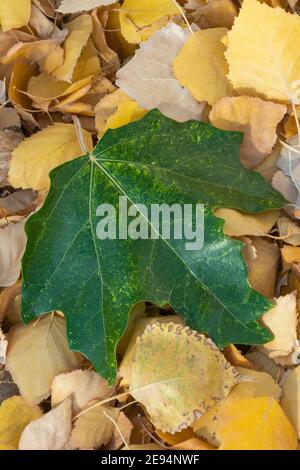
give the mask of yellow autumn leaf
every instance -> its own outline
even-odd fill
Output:
[[[209,117],[212,125],[220,129],[243,132],[243,139],[240,151],[241,161],[246,168],[253,169],[258,167],[259,165],[271,151],[277,140],[276,127],[283,118],[287,110],[286,106],[279,104],[261,100],[262,99],[246,96],[240,96],[238,97],[226,97],[215,103],[210,112]]]
[[[71,124],[56,123],[24,140],[13,152],[9,174],[10,183],[17,188],[48,189],[50,184],[49,173],[52,169],[64,163],[82,155],[82,151],[78,142],[75,126]],[[83,134],[87,148],[92,150],[92,136],[87,132],[83,130]]]
[[[211,340],[186,327],[172,323],[157,323],[147,325],[143,335],[137,338],[135,360],[132,365],[130,387],[129,392],[135,399],[144,405],[153,425],[164,432],[174,433],[182,430],[189,426],[203,413],[214,406],[216,402],[227,396],[231,389],[238,381],[239,377],[237,372],[228,362]]]
[[[87,43],[92,31],[93,26],[91,17],[87,14],[83,14],[65,25],[65,27],[69,32],[64,44],[64,61],[62,65],[52,72],[52,74],[56,79],[64,81],[71,82],[74,70],[84,47]]]
[[[38,76],[34,76],[29,80],[26,94],[31,98],[36,101],[51,101],[71,94],[83,87],[92,82],[92,76],[83,79],[76,82],[72,84],[64,81],[60,81],[48,75],[42,73]]]
[[[181,13],[173,0],[125,0],[120,9],[119,13],[121,32],[125,39],[130,43],[135,44],[147,39],[157,30],[166,25],[170,18],[169,17]]]
[[[273,397],[256,397],[238,398],[234,396],[230,396],[219,404],[212,410],[201,417],[195,425],[196,434],[207,439],[210,444],[219,446],[219,450],[296,450],[298,446],[296,432],[280,406]]]
[[[232,29],[228,34],[228,48],[225,54],[229,65],[229,78],[236,89],[249,89],[261,94],[270,99],[287,102],[292,101],[298,103],[299,99],[295,85],[299,86],[300,68],[300,17],[296,14],[288,13],[280,8],[274,8],[254,0],[244,0],[239,15],[235,21]]]
[[[109,118],[107,122],[103,132],[105,132],[109,129],[115,129],[140,119],[149,111],[141,108],[137,102],[133,100],[129,100],[119,105],[116,112]]]
[[[35,406],[30,406],[21,396],[14,396],[2,402],[0,409],[0,449],[9,449],[14,450],[18,449],[18,445],[20,437],[25,427],[32,421],[42,416],[41,410]]]
[[[180,84],[188,89],[196,100],[200,102],[205,101],[212,105],[225,96],[231,94],[231,87],[226,77],[228,71],[228,67],[224,55],[225,47],[221,40],[227,31],[226,28],[212,28],[199,31],[189,37],[176,58],[173,65],[176,77]]]
[[[51,385],[54,379],[58,374],[71,371],[77,368],[82,361],[81,357],[70,350],[67,342],[65,320],[61,316],[49,314],[38,319],[27,325],[20,323],[11,328],[7,337],[9,343],[7,353],[6,366],[23,397],[31,404],[37,404],[50,395]]]
[[[30,18],[31,10],[31,0],[1,0],[0,5],[0,23],[3,31],[5,32],[14,29],[20,28],[28,24]]]

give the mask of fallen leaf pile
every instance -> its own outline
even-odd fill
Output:
[[[0,450],[164,450],[297,450],[300,437],[300,9],[297,1],[229,0],[0,0]],[[187,252],[183,240],[172,238],[166,243],[158,232],[152,240],[98,240],[94,215],[100,202],[116,205],[120,195],[136,206],[140,227],[151,226],[138,204],[204,203],[204,247]]]

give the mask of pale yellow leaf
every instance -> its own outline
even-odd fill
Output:
[[[65,320],[61,316],[49,314],[38,319],[32,322],[28,325],[18,324],[9,331],[8,338],[8,347],[6,365],[22,395],[27,401],[33,404],[37,404],[50,395],[52,382],[57,375],[62,373],[71,371],[77,368],[82,360],[78,355],[69,350],[66,334],[66,329]]]
[[[44,14],[40,8],[38,8],[33,2],[31,9],[31,14],[29,22],[30,26],[34,29],[40,38],[46,38],[50,36],[51,36],[55,29],[55,24]]]
[[[74,13],[84,11],[88,11],[98,7],[105,6],[112,4],[116,2],[116,0],[62,0],[62,1],[57,11],[61,13],[67,14],[68,13]]]
[[[147,325],[152,324],[157,322],[162,323],[167,323],[171,322],[177,324],[183,324],[184,321],[182,317],[178,315],[171,315],[173,316],[159,317],[150,317],[140,318],[135,321],[132,327],[131,333],[129,338],[127,347],[119,367],[119,373],[122,378],[121,385],[126,388],[130,386],[131,380],[131,371],[133,362],[135,357],[136,349],[136,341],[138,337],[146,330]]]
[[[178,8],[173,0],[125,0],[122,5],[119,11],[120,17],[121,32],[125,39],[130,43],[138,43],[146,39],[159,29],[166,25],[170,16],[177,15],[180,13]]]
[[[225,220],[225,224],[223,229],[225,234],[231,236],[242,236],[246,235],[259,236],[264,236],[269,233],[276,222],[280,211],[269,211],[259,214],[253,215],[238,211],[234,209],[221,208],[214,211],[214,215]]]
[[[22,433],[19,444],[19,450],[59,450],[63,449],[69,438],[71,432],[72,426],[71,420],[72,416],[72,399],[69,397],[57,407],[47,413],[43,416],[27,425],[27,426]]]
[[[68,396],[72,395],[73,407],[73,414],[77,414],[89,401],[96,399],[103,399],[107,397],[110,391],[107,381],[94,371],[88,370],[77,370],[69,373],[60,374],[55,377],[51,387],[51,399],[52,407],[56,407],[60,403]]]
[[[241,367],[236,367],[237,370],[241,377],[241,382],[234,387],[230,394],[230,397],[244,398],[247,397],[255,397],[270,396],[279,401],[282,392],[280,387],[273,377],[267,373]]]
[[[189,37],[185,43],[174,61],[174,67],[175,75],[181,86],[186,87],[191,93],[194,99],[200,102],[205,101],[212,105],[225,96],[231,94],[231,87],[226,77],[228,71],[228,67],[224,55],[225,47],[221,40],[227,31],[226,28],[212,28],[199,31]]]
[[[117,450],[124,445],[124,441],[125,441],[127,445],[130,441],[131,434],[133,430],[133,426],[131,422],[127,417],[124,412],[121,411],[116,421],[116,426],[114,430],[113,436],[109,444],[109,449],[112,450]]]
[[[275,299],[276,306],[263,315],[262,320],[263,324],[270,329],[274,336],[274,340],[259,347],[259,350],[273,359],[276,363],[280,363],[281,357],[286,357],[290,365],[297,363],[297,357],[300,351],[297,340],[297,325],[298,321],[297,316],[296,293],[294,292]]]
[[[76,132],[75,126],[71,124],[56,123],[24,140],[13,152],[9,174],[10,183],[15,187],[39,189],[48,189],[50,184],[49,173],[52,169],[64,163],[82,155]],[[88,149],[92,150],[92,137],[88,132],[83,131],[84,140]]]
[[[142,44],[135,54],[133,58],[117,72],[117,79],[116,84],[132,98],[136,100],[144,109],[152,109],[156,108],[160,110],[162,114],[179,122],[183,122],[192,119],[200,120],[204,106],[194,100],[189,91],[181,87],[176,78],[173,69],[173,62],[186,40],[190,33],[176,24],[171,22],[164,28],[154,33],[152,37]]]
[[[236,371],[228,362],[211,340],[186,327],[172,323],[155,323],[147,326],[142,336],[137,338],[135,360],[132,365],[131,375],[130,394],[138,401],[144,405],[153,425],[162,431],[174,433],[186,428],[192,424],[201,414],[210,409],[215,403],[224,398],[238,381],[238,375]]]
[[[24,228],[25,220],[23,217],[12,217],[8,219],[8,225],[4,219],[4,225],[0,224],[0,287],[7,287],[13,285],[18,279],[20,275],[21,263],[22,256],[23,256],[26,244],[26,237]]]
[[[30,422],[39,418],[42,414],[41,410],[35,406],[30,406],[21,396],[14,396],[4,401],[3,401],[0,407],[0,449],[4,446],[10,446],[12,450],[17,449],[20,437],[24,429]]]
[[[228,48],[225,55],[229,64],[229,78],[235,88],[250,89],[270,99],[288,102],[290,101],[299,102],[297,91],[293,84],[300,80],[300,17],[296,14],[288,13],[280,8],[274,8],[255,0],[244,0],[239,15],[235,20],[233,28],[228,34]]]
[[[75,423],[71,436],[66,446],[67,449],[90,449],[102,446],[108,443],[113,436],[115,425],[113,421],[117,420],[119,413],[119,409],[101,405],[87,411],[81,416],[79,416]]]
[[[271,151],[277,139],[276,129],[278,124],[283,118],[287,110],[286,106],[270,102],[264,101],[260,99],[246,96],[238,97],[226,97],[222,99],[215,104],[210,112],[209,117],[212,124],[219,129],[243,132],[244,135],[240,151],[241,161],[246,168],[255,169]]]
[[[85,14],[76,18],[64,26],[69,32],[69,33],[64,43],[64,63],[59,67],[51,74],[56,78],[63,81],[71,82],[74,70],[84,47],[87,43],[92,31],[92,20],[90,15]]]
[[[300,365],[294,369],[288,372],[287,378],[283,381],[283,397],[281,403],[283,409],[293,425],[297,433],[299,440],[300,438]]]
[[[31,0],[1,0],[0,5],[0,23],[3,31],[5,32],[10,30],[19,28],[28,24],[31,12]]]

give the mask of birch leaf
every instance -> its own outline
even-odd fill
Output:
[[[12,376],[14,381],[18,386],[23,397],[31,404],[37,404],[50,395],[51,385],[56,375],[73,370],[80,364],[80,360],[79,356],[69,350],[66,338],[66,333],[65,320],[59,316],[47,315],[42,318],[36,323],[32,323],[28,325],[19,324],[12,328],[7,336],[9,345],[7,352],[6,366]]]
[[[211,28],[199,31],[190,36],[186,41],[173,63],[175,75],[181,85],[190,91],[194,99],[200,102],[205,101],[212,105],[225,96],[231,94],[231,87],[227,79],[228,67],[224,56],[225,46],[221,41],[222,37],[226,35],[226,28]]]
[[[299,100],[294,84],[298,83],[300,75],[300,19],[298,15],[289,13],[278,7],[274,8],[255,0],[244,0],[238,16],[235,20],[232,30],[228,34],[228,48],[225,54],[229,65],[229,72],[228,76],[234,87],[238,89],[251,89],[255,92],[259,93],[272,100],[287,102],[293,101],[298,104]]]
[[[59,450],[63,449],[70,435],[72,427],[71,419],[72,417],[72,401],[70,397],[57,407],[36,420],[28,424],[21,436],[19,444],[19,450]]]
[[[92,32],[93,26],[90,15],[84,14],[67,23],[65,26],[69,33],[64,43],[64,63],[51,74],[57,79],[64,81],[71,82],[74,70],[84,46],[86,45]]]
[[[56,123],[24,140],[13,152],[9,173],[9,179],[11,184],[17,188],[48,189],[50,184],[49,172],[54,168],[81,155],[82,152],[77,137],[75,126],[71,124]],[[92,140],[91,136],[88,132],[83,131],[84,138],[88,149],[92,150]]]
[[[90,370],[76,370],[69,373],[60,374],[55,377],[51,387],[51,399],[52,407],[55,407],[69,396],[72,395],[73,409],[73,414],[77,414],[90,401],[96,399],[103,399],[107,397],[110,391],[106,380],[104,379],[98,374]]]
[[[136,51],[134,57],[124,66],[117,73],[117,85],[140,104],[144,109],[152,109],[157,108],[166,116],[180,122],[186,121],[190,119],[200,119],[204,107],[195,101],[188,90],[181,87],[176,78],[173,71],[173,62],[188,36],[190,34],[174,23],[169,23],[168,26],[157,32]]]
[[[0,450],[2,446],[10,446],[12,450],[17,450],[20,437],[24,429],[30,422],[39,418],[42,414],[41,410],[37,407],[28,405],[22,396],[14,396],[2,402],[0,409]]]
[[[144,405],[154,426],[163,431],[173,433],[181,431],[191,425],[197,417],[209,410],[217,402],[227,396],[231,389],[238,381],[238,374],[211,340],[185,327],[171,323],[156,323],[148,325],[142,336],[137,338],[135,360],[132,367],[131,375],[130,394],[138,401]]]

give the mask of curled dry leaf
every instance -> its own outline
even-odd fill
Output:
[[[250,360],[256,370],[265,372],[273,377],[276,383],[280,383],[285,373],[285,369],[280,365],[275,363],[273,359],[259,351],[255,350],[247,354],[246,357],[249,361]]]
[[[225,130],[240,131],[244,133],[244,137],[241,146],[241,161],[245,167],[250,169],[257,168],[268,154],[270,153],[277,139],[276,129],[278,124],[283,118],[287,110],[286,106],[247,96],[240,96],[238,97],[226,97],[217,102],[212,108],[209,115],[211,123],[216,127]]]
[[[279,249],[275,243],[266,240],[262,238],[245,238],[242,240],[245,242],[245,246],[243,250],[243,255],[249,271],[249,280],[251,287],[263,295],[270,298],[274,297],[275,291],[275,285],[280,254]]]
[[[0,409],[0,450],[4,448],[4,446],[9,446],[13,450],[17,450],[20,437],[25,427],[31,422],[41,417],[42,413],[38,407],[29,405],[21,396],[14,396],[2,402]]]
[[[228,67],[224,56],[225,46],[221,41],[222,37],[226,35],[227,31],[226,28],[212,28],[196,32],[188,38],[175,59],[173,64],[175,75],[181,85],[190,91],[194,99],[200,102],[205,101],[212,105],[225,96],[231,94],[231,86],[227,79]]]
[[[255,0],[244,0],[238,16],[235,21],[232,29],[228,34],[228,48],[225,54],[229,65],[229,78],[235,88],[252,90],[274,100],[298,103],[297,90],[293,85],[299,80],[300,72],[300,19],[298,15],[288,13],[280,8],[274,8]]]
[[[290,244],[294,246],[299,246],[300,244],[300,226],[288,218],[286,217],[280,217],[277,222],[278,229],[280,237],[284,238],[284,242]]]
[[[207,439],[213,445],[219,445],[219,450],[297,450],[297,437],[294,429],[278,403],[271,397],[237,398],[233,396],[225,399],[211,411],[203,416],[197,422],[195,428],[197,434]]]
[[[12,310],[13,310],[13,304],[15,300],[16,296],[18,296],[21,292],[21,280],[20,280],[10,287],[3,289],[0,294],[0,323],[1,323],[5,316]]]
[[[19,443],[19,450],[59,450],[63,449],[69,438],[71,432],[72,426],[71,420],[72,416],[72,401],[70,397],[67,397],[61,404],[38,419],[28,424],[22,433]]]
[[[223,208],[214,210],[214,214],[218,217],[224,219],[225,223],[223,229],[225,234],[231,236],[264,236],[268,234],[278,219],[279,211],[267,211],[263,213],[254,215],[232,209]]]
[[[292,293],[275,299],[276,306],[263,315],[262,320],[263,324],[269,328],[274,335],[274,340],[259,347],[260,350],[271,358],[277,363],[284,365],[291,365],[299,363],[299,359],[298,357],[300,350],[297,339],[297,325],[298,321],[297,317],[296,298],[296,293]]]
[[[110,391],[107,381],[94,371],[88,370],[78,370],[67,373],[57,375],[54,380],[51,387],[51,401],[52,407],[56,407],[60,403],[65,400],[66,397],[72,395],[73,410],[73,414],[77,414],[88,402],[94,399],[103,399],[107,397]]]
[[[130,393],[135,399],[144,405],[150,417],[152,423],[159,429],[165,432],[175,433],[190,426],[201,414],[209,410],[215,403],[224,398],[238,381],[238,373],[228,362],[211,340],[186,327],[172,323],[156,323],[148,325],[142,336],[137,338],[135,360],[132,367]]]
[[[79,144],[75,126],[71,124],[57,123],[37,133],[26,139],[14,150],[9,171],[9,179],[11,184],[16,187],[39,189],[48,189],[50,184],[49,173],[52,169],[67,161],[71,160],[82,155],[82,151]],[[87,149],[92,150],[92,140],[91,135],[87,132],[83,130],[83,136]]]
[[[119,415],[119,409],[103,405],[103,406],[100,405],[84,413],[76,420],[75,425],[70,438],[66,446],[67,449],[91,449],[105,445],[110,441],[113,435],[115,427],[115,423]]]
[[[84,46],[86,45],[92,32],[92,18],[86,14],[78,17],[65,25],[65,27],[69,32],[63,46],[64,50],[64,61],[62,65],[54,70],[52,74],[56,79],[71,82],[74,70]]]
[[[181,87],[175,77],[173,70],[173,62],[184,43],[189,35],[189,32],[183,29],[174,23],[170,23],[165,28],[153,34],[151,38],[140,46],[131,60],[117,72],[117,79],[116,84],[130,96],[137,101],[144,109],[159,109],[164,115],[180,122],[186,121],[190,119],[200,120],[203,109],[203,106],[195,101],[188,90]]]
[[[25,220],[24,218],[15,216],[16,217],[9,217],[7,221],[2,219],[0,226],[0,287],[7,287],[13,285],[18,279],[20,275],[21,263],[22,256],[23,256],[26,244],[26,237],[24,229]]]
[[[283,409],[293,425],[297,433],[299,440],[300,436],[300,366],[297,366],[296,368],[288,372],[287,378],[283,381],[283,397],[281,403]]]
[[[51,389],[51,385],[55,377],[63,372],[71,371],[78,367],[81,361],[81,357],[70,351],[67,342],[65,320],[61,316],[49,314],[28,325],[18,324],[9,331],[8,338],[8,346],[6,366],[12,376],[14,381],[18,386],[23,397],[30,403],[37,404],[50,395]]]
[[[196,10],[191,14],[191,18],[202,28],[207,28],[222,27],[231,28],[233,24],[235,17],[239,11],[233,1],[229,0],[211,0],[207,3],[202,2],[204,1],[199,1],[197,5],[191,6],[191,10]],[[186,9],[189,4],[185,4]]]

